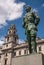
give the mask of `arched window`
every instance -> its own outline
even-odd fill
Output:
[[[9,31],[9,35],[11,32],[12,31]]]

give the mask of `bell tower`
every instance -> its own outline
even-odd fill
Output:
[[[8,30],[7,35],[5,37],[5,42],[2,46],[2,50],[4,54],[2,54],[2,59],[4,62],[0,65],[11,65],[12,58],[14,53],[14,47],[18,44],[17,39],[18,41],[18,35],[16,34],[17,30],[16,32],[16,26],[13,24],[12,23]],[[2,62],[2,61],[1,60],[1,62]]]
[[[5,42],[7,43],[12,42],[17,43],[18,37],[18,35],[16,35],[17,30],[16,32],[16,26],[13,24],[12,23],[8,30],[7,36],[5,38]]]

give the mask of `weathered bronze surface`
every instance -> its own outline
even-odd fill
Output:
[[[31,53],[36,53],[37,51],[36,47],[37,48],[36,40],[37,32],[37,25],[39,24],[40,18],[39,18],[37,14],[36,16],[36,13],[31,11],[31,7],[29,5],[27,6],[26,7],[26,13],[24,17],[23,18],[23,23],[22,23],[24,30],[25,28],[25,33],[28,41],[29,51]]]

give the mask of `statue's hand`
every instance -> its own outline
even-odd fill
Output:
[[[36,21],[35,25],[37,26],[39,24],[40,18],[38,17],[36,17]]]

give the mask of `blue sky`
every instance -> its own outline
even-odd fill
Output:
[[[16,25],[17,33],[19,37],[19,39],[24,40],[26,40],[26,37],[24,29],[22,27],[22,20],[25,13],[26,13],[25,8],[26,5],[30,5],[33,10],[34,11],[38,13],[36,14],[38,14],[40,18],[40,22],[38,26],[38,31],[37,36],[41,38],[44,38],[44,0],[0,0],[0,41],[1,43],[4,39],[4,36],[6,36],[7,32],[8,29],[11,24],[15,24]]]

